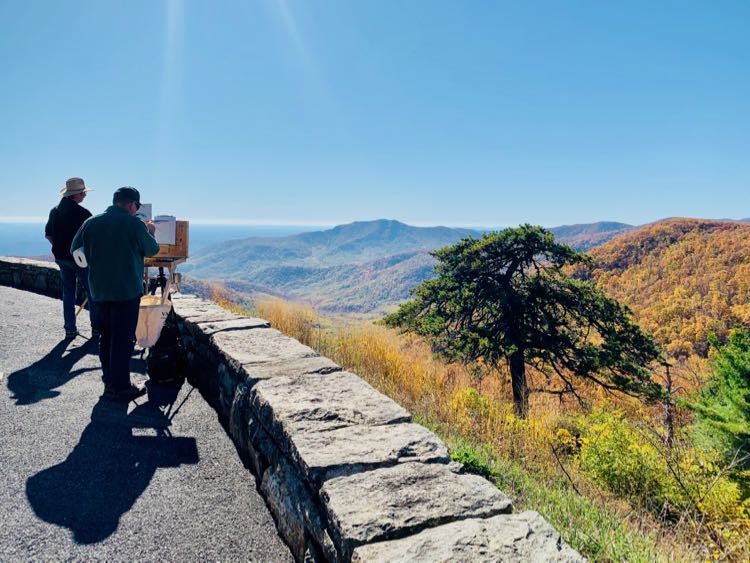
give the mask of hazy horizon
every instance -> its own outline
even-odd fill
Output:
[[[222,224],[216,225],[191,223],[189,236],[191,254],[213,244],[234,240],[255,237],[276,237],[308,232],[318,227],[287,225],[230,225]],[[44,222],[5,222],[0,219],[0,256],[51,256],[51,245],[44,237]]]
[[[488,229],[505,228],[526,223],[535,224],[529,221],[520,221],[503,225],[432,223],[411,222],[394,217],[380,217],[365,219],[353,219],[335,223],[296,223],[289,221],[256,221],[197,219],[178,217],[179,220],[188,220],[192,226],[267,228],[272,229],[276,228],[280,229],[297,228],[309,231],[320,229],[327,229],[357,222],[369,222],[381,220],[393,220],[415,227],[441,227],[472,229]],[[621,223],[634,226],[644,225],[671,218],[690,218],[712,220],[740,221],[749,218],[745,216],[729,217],[686,216],[670,215],[639,223],[630,223],[623,220],[608,218],[599,219],[580,223],[566,223],[560,222],[552,224],[541,225],[545,228],[600,223]],[[45,224],[48,218],[41,216],[31,217],[18,217],[0,216],[0,224]]]

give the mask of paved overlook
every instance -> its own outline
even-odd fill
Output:
[[[0,287],[0,370],[3,382],[0,397],[0,464],[3,482],[0,493],[0,561],[45,560],[294,561],[289,551],[278,535],[271,515],[214,411],[187,382],[176,394],[151,386],[148,395],[128,404],[101,398],[102,384],[96,347],[80,336],[71,342],[62,341],[61,306],[58,300],[6,287]],[[137,360],[133,365],[143,373],[145,366]],[[90,334],[85,324],[80,332]]]

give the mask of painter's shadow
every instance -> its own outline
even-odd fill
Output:
[[[149,484],[157,468],[197,463],[199,459],[195,438],[189,437],[172,437],[169,429],[172,418],[179,408],[172,411],[179,389],[150,384],[149,389],[149,400],[139,405],[128,414],[129,403],[101,397],[93,409],[90,422],[81,435],[79,443],[62,463],[43,470],[27,480],[26,493],[35,514],[44,521],[71,529],[75,543],[90,544],[103,541],[116,531],[122,515],[129,511]],[[154,435],[134,435],[133,429],[154,428]]]
[[[29,366],[11,373],[8,377],[7,386],[12,393],[17,405],[28,405],[36,403],[45,399],[52,398],[61,394],[56,390],[78,375],[88,371],[95,371],[99,368],[85,368],[73,369],[76,364],[88,354],[98,354],[98,340],[88,340],[80,346],[70,347],[71,340],[65,339],[57,344],[43,357]]]

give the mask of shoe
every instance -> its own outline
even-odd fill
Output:
[[[137,384],[131,383],[129,386],[123,389],[116,389],[110,386],[105,386],[103,396],[120,400],[132,400],[146,393],[147,391],[145,387],[141,384]]]
[[[76,330],[72,331],[65,330],[65,339],[73,339],[77,337],[78,336],[78,332]]]

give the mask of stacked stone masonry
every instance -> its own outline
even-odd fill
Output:
[[[62,293],[62,283],[60,278],[59,269],[56,264],[23,258],[0,257],[0,285],[26,290],[61,299]]]
[[[484,478],[463,472],[461,466],[451,461],[448,450],[436,435],[413,422],[408,412],[355,375],[342,370],[337,364],[269,326],[264,320],[234,314],[209,301],[177,294],[173,300],[191,365],[191,381],[214,406],[240,452],[256,476],[261,491],[277,521],[278,530],[299,561],[584,561],[539,514],[531,511],[513,515],[510,499]],[[54,264],[2,258],[0,262],[0,283],[59,297],[59,275]]]
[[[486,479],[463,472],[461,466],[451,461],[447,448],[435,434],[411,421],[411,414],[358,377],[343,370],[332,361],[270,327],[266,321],[235,315],[206,300],[180,295],[173,300],[192,364],[198,366],[195,383],[215,406],[237,446],[259,479],[259,486],[277,520],[279,529],[298,561],[583,561],[582,557],[564,543],[554,529],[535,512],[512,514],[511,500]]]

